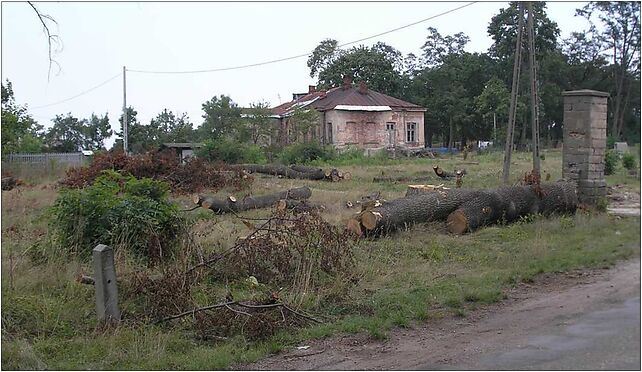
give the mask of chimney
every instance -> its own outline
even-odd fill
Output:
[[[352,77],[348,75],[345,75],[343,78],[343,82],[342,87],[343,89],[347,89],[351,87],[352,85]]]
[[[317,92],[316,91],[316,86],[312,85],[309,85],[309,87],[308,94],[313,93]]]
[[[367,94],[368,90],[368,86],[367,85],[364,81],[360,81],[359,84],[358,88],[358,92],[361,94]]]

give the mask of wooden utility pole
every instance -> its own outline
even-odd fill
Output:
[[[507,130],[507,134],[505,148],[504,159],[502,180],[504,184],[508,184],[512,151],[514,134],[518,90],[519,86],[519,82],[521,63],[522,35],[524,10],[521,2],[518,3],[519,13],[517,36],[513,74],[511,97]]]
[[[123,66],[123,150],[125,155],[129,154],[128,153],[128,117],[127,113],[126,94],[126,68],[127,67]]]
[[[533,157],[533,175],[539,181],[540,171],[540,142],[539,138],[538,101],[538,95],[536,63],[535,57],[533,15],[533,6],[532,2],[528,2],[528,23],[529,61],[530,86],[531,104],[532,145]]]

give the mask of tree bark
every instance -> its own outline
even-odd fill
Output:
[[[385,202],[381,206],[364,211],[352,218],[357,221],[348,221],[348,228],[359,235],[374,236],[388,233],[397,229],[417,223],[443,220],[461,204],[480,194],[480,190],[462,189],[446,189],[402,198]]]
[[[378,176],[373,178],[373,183],[379,183],[388,182],[392,183],[416,181],[429,181],[433,179],[433,177],[427,176]]]
[[[306,167],[295,166],[289,167],[281,165],[270,165],[248,164],[242,164],[238,165],[229,165],[228,167],[232,169],[242,169],[252,173],[259,173],[280,176],[288,178],[299,179],[320,180],[325,179],[325,174],[323,170]],[[311,169],[315,171],[307,172],[299,171],[304,168]],[[295,167],[300,170],[293,169]]]
[[[289,203],[288,200],[304,200],[310,198],[311,194],[311,190],[307,187],[300,187],[277,193],[254,197],[249,196],[241,200],[238,200],[231,196],[226,199],[219,199],[207,196],[195,195],[193,199],[194,203],[200,206],[211,210],[218,214],[270,207],[280,200],[286,200],[285,208],[294,208],[301,203]]]
[[[510,222],[527,215],[540,213],[546,215],[557,213],[573,213],[577,206],[577,199],[575,187],[572,183],[562,182],[541,185],[538,190],[538,185],[524,186],[503,187],[495,190],[482,191],[474,198],[462,204],[447,217],[447,228],[451,233],[460,234],[473,231],[480,227],[501,221]]]

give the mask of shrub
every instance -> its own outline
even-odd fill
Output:
[[[622,163],[624,167],[628,170],[633,170],[637,168],[637,161],[634,155],[630,153],[625,153],[622,158]]]
[[[266,163],[266,158],[261,148],[257,145],[250,145],[243,143],[236,142],[223,139],[219,139],[215,140],[206,141],[203,148],[197,151],[197,155],[202,158],[211,161],[221,161],[227,163]]]
[[[86,258],[90,256],[93,248],[98,244],[109,244],[115,249],[125,249],[134,256],[150,262],[172,257],[180,239],[184,220],[176,207],[167,200],[169,187],[166,183],[146,178],[139,180],[132,176],[124,176],[114,171],[105,171],[103,175],[99,176],[92,185],[79,190],[63,189],[53,207],[50,224],[58,247],[62,247],[71,254]]]
[[[336,156],[336,150],[331,146],[323,146],[318,143],[312,142],[314,143],[300,143],[291,145],[284,148],[280,155],[281,162],[285,164],[300,164],[307,163],[311,161],[320,160],[325,161],[334,159]]]
[[[619,161],[619,157],[617,153],[613,150],[607,150],[605,156],[605,166],[604,171],[606,175],[610,175],[614,173],[616,168]]]

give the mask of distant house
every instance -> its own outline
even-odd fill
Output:
[[[189,158],[194,156],[195,149],[203,147],[203,143],[163,143],[160,147],[160,151],[170,148],[175,150],[177,156],[184,162]]]
[[[369,89],[365,83],[353,85],[351,79],[345,79],[343,86],[317,91],[315,86],[309,86],[308,93],[293,94],[293,100],[273,108],[272,112],[278,128],[278,143],[283,145],[301,140],[302,133],[297,126],[294,112],[314,110],[317,114],[316,123],[311,130],[303,135],[308,140],[316,140],[324,144],[331,144],[340,149],[352,146],[364,149],[380,149],[389,147],[424,148],[424,113],[426,109],[414,104]]]

